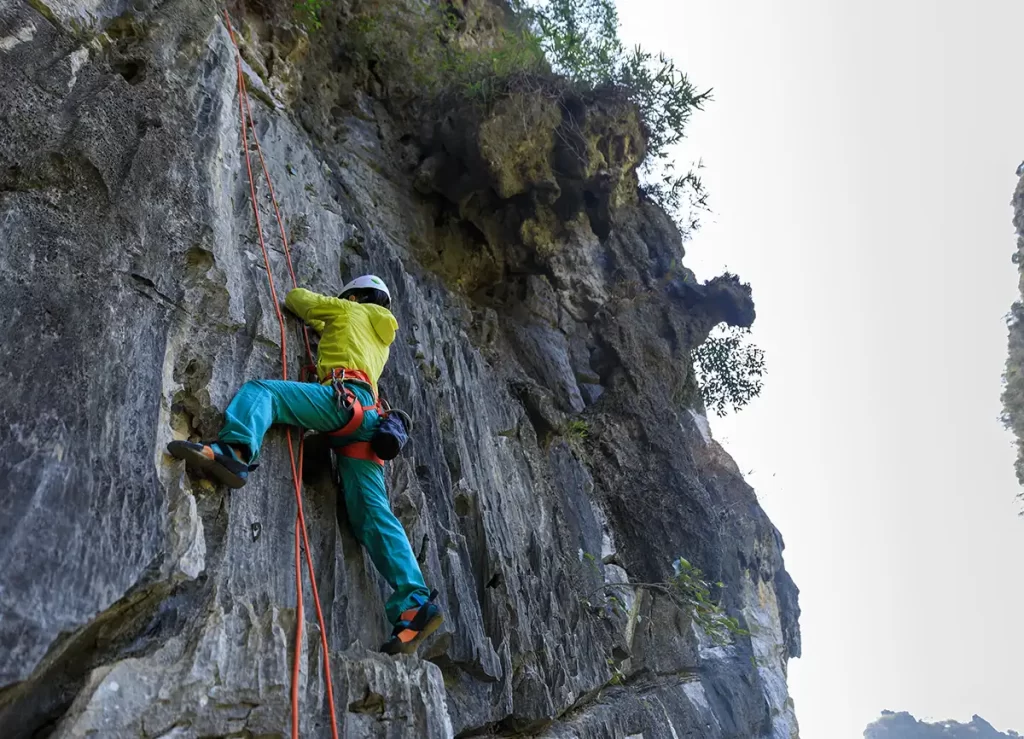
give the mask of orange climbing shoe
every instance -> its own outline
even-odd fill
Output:
[[[184,460],[188,467],[202,470],[212,475],[230,488],[237,489],[245,485],[248,473],[259,465],[248,465],[231,446],[222,442],[196,442],[177,440],[169,443],[167,447],[169,453],[176,458]]]
[[[428,598],[412,596],[418,600],[419,605],[413,608],[408,609],[401,614],[388,641],[383,644],[380,651],[389,654],[411,654],[415,652],[420,642],[432,634],[443,623],[444,618],[440,608],[434,601],[439,592],[433,590]]]

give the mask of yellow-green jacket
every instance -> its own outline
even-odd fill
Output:
[[[389,357],[390,349],[398,328],[397,320],[387,308],[373,304],[364,304],[318,294],[302,288],[295,288],[287,294],[285,306],[321,334],[317,362],[318,376],[322,382],[334,367],[363,371],[372,379],[375,395],[379,378]]]

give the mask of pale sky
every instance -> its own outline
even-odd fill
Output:
[[[1004,317],[1017,294],[1010,201],[1024,150],[1024,3],[1017,0],[772,0],[618,0],[624,41],[667,52],[699,87],[713,87],[715,100],[693,119],[680,163],[703,157],[714,215],[688,247],[687,263],[704,280],[728,267],[752,284],[758,313],[753,337],[767,353],[768,371],[763,396],[735,417],[712,422],[714,433],[739,462],[786,541],[786,564],[801,590],[803,657],[790,663],[790,683],[803,739],[857,739],[882,709],[909,711],[919,718],[968,720],[976,712],[1000,729],[1024,730],[1024,519],[1020,519],[1010,435],[999,424],[1001,380],[1007,349]]]

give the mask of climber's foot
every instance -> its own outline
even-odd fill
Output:
[[[243,461],[239,452],[229,445],[222,442],[196,442],[177,440],[169,443],[167,449],[172,456],[185,461],[188,467],[202,470],[212,475],[230,488],[238,489],[245,485],[248,473],[255,467]]]
[[[382,645],[381,651],[388,654],[413,654],[421,642],[435,631],[443,622],[444,618],[440,608],[434,601],[438,594],[435,589],[427,599],[420,596],[413,596],[417,599],[418,605],[405,611],[401,614],[389,640]]]

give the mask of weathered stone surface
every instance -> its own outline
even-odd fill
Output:
[[[1012,257],[1013,263],[1017,265],[1019,277],[1018,283],[1022,299],[1012,304],[1008,317],[1008,343],[1009,349],[1005,375],[1005,383],[1002,399],[1004,410],[1004,422],[1014,433],[1017,438],[1018,457],[1015,466],[1018,481],[1024,487],[1024,178],[1020,178],[1011,201],[1014,212],[1013,223],[1017,236],[1017,248]]]
[[[340,1],[312,38],[272,15],[237,17],[260,140],[282,209],[300,284],[335,293],[349,276],[372,270],[392,285],[401,330],[381,386],[417,420],[413,443],[388,471],[392,502],[448,617],[417,658],[390,659],[372,651],[389,633],[381,602],[387,590],[347,528],[322,440],[306,441],[304,506],[327,627],[337,712],[348,736],[431,737],[529,731],[552,737],[660,736],[793,737],[797,726],[785,690],[786,662],[799,654],[796,590],[783,569],[780,538],[726,453],[713,441],[694,395],[689,353],[720,320],[749,326],[754,311],[748,287],[727,276],[702,286],[676,270],[683,247],[665,214],[636,198],[635,166],[644,151],[634,115],[617,100],[573,99],[571,115],[586,143],[573,167],[544,168],[566,152],[548,101],[540,106],[537,142],[515,139],[501,112],[424,133],[378,96],[385,86],[338,51],[348,4]],[[258,470],[244,489],[230,492],[189,473],[162,452],[170,439],[213,436],[232,393],[248,378],[280,376],[280,336],[249,200],[239,129],[234,52],[218,9],[198,0],[45,4],[37,0],[0,6],[0,299],[4,311],[0,430],[0,723],[4,736],[119,737],[280,736],[288,732],[296,589],[293,559],[295,508],[283,431],[271,431]],[[679,606],[657,588],[681,555],[726,584],[722,605],[758,632],[726,647],[709,647]],[[301,683],[303,736],[329,736],[318,630],[307,580]],[[262,219],[279,300],[290,283],[265,184],[259,176]],[[463,7],[475,44],[501,11],[476,11]],[[288,319],[289,376],[298,374],[302,334]]]

